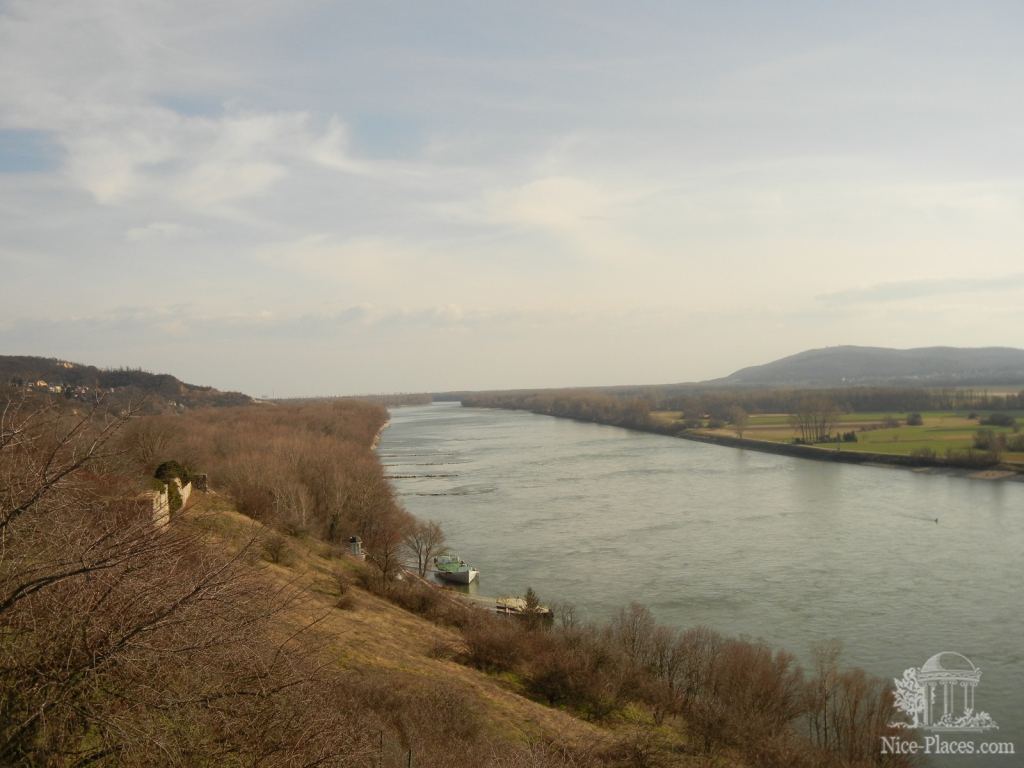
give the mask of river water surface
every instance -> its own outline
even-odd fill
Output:
[[[891,679],[944,650],[967,655],[983,672],[976,694],[977,709],[989,712],[1000,727],[980,739],[1016,742],[1016,757],[942,759],[929,764],[1024,766],[1024,484],[919,474],[905,470],[818,462],[711,445],[515,411],[468,408],[442,403],[394,409],[378,450],[403,504],[417,516],[441,522],[451,546],[481,571],[481,594],[522,594],[530,585],[546,600],[573,603],[584,617],[603,620],[633,600],[647,605],[661,622],[682,627],[705,625],[725,633],[762,639],[806,659],[814,641],[835,638],[844,642],[843,662]]]

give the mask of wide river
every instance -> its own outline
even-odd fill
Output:
[[[810,645],[825,638],[843,641],[843,662],[891,679],[942,651],[956,651],[970,658],[983,673],[975,693],[977,710],[988,711],[1001,728],[978,737],[943,734],[943,740],[1014,741],[1016,757],[940,759],[930,765],[1024,765],[1024,484],[919,474],[906,470],[826,463],[741,450],[514,411],[467,408],[451,403],[392,409],[391,425],[384,433],[378,450],[403,504],[415,515],[441,522],[451,546],[480,570],[481,595],[522,594],[530,585],[547,601],[571,602],[585,618],[604,619],[632,601],[647,605],[661,622],[682,627],[706,625],[724,633],[759,638],[807,659]]]

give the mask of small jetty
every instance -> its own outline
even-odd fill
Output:
[[[553,621],[553,614],[550,607],[538,604],[531,607],[525,597],[515,596],[506,596],[495,599],[495,611],[500,615],[527,618],[538,617],[546,621]]]

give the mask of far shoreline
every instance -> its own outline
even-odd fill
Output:
[[[381,440],[384,432],[391,424],[390,415],[385,422],[381,426],[377,432],[372,442],[370,449],[372,451],[376,451],[379,446]]]
[[[647,433],[736,449],[744,449],[810,460],[862,465],[877,468],[894,468],[908,470],[925,475],[966,478],[974,480],[1024,482],[1024,472],[1001,465],[990,467],[967,467],[942,463],[918,457],[848,450],[830,450],[814,446],[772,442],[734,436],[702,433],[686,430],[674,430],[656,425],[624,425],[551,414],[537,413],[526,409],[468,405],[455,400],[461,407],[484,408],[492,410],[518,410],[550,417],[619,428],[635,432]]]
[[[967,467],[937,462],[917,457],[851,450],[832,450],[815,446],[773,442],[733,436],[702,433],[688,431],[672,434],[655,428],[638,430],[704,443],[819,461],[866,465],[875,468],[893,468],[910,470],[920,474],[961,477],[969,479],[992,481],[997,480],[1024,482],[1024,473],[1001,464],[991,467]]]

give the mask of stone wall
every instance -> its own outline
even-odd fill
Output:
[[[161,526],[169,524],[172,516],[170,508],[170,494],[166,484],[162,491],[151,491],[141,494],[140,499],[144,508],[150,515],[154,525]],[[188,483],[183,486],[179,479],[175,478],[171,481],[176,484],[182,501],[182,510],[187,504],[192,491],[192,484]]]
[[[192,489],[192,482],[188,483],[182,486],[180,480],[174,477],[173,482],[177,484],[182,502],[182,509],[187,505]]]
[[[149,499],[150,513],[153,524],[157,526],[169,525],[170,519],[169,494],[167,487],[165,486],[163,491],[152,491],[144,493],[143,497]]]

